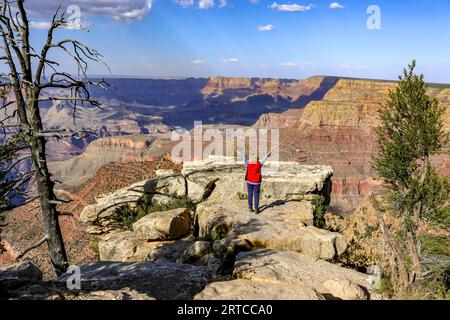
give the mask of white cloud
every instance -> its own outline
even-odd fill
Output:
[[[224,63],[237,63],[239,60],[237,58],[229,57],[231,58],[227,58],[220,60]]]
[[[195,59],[197,60],[193,60],[192,63],[193,64],[199,65],[207,63],[205,61],[200,59]]]
[[[198,3],[198,8],[201,9],[207,9],[212,8],[216,6],[216,4],[215,0],[199,0]],[[171,1],[185,8],[191,7],[194,6],[195,2],[194,0],[173,0]],[[231,5],[229,5],[228,0],[219,0],[218,7],[220,8],[231,7]]]
[[[261,1],[259,0],[249,0],[250,3],[255,4],[257,4]]]
[[[293,4],[279,4],[275,2],[270,6],[273,9],[284,12],[303,12],[308,11],[314,8],[316,6],[312,4],[307,5]]]
[[[274,26],[270,24],[266,25],[261,25],[257,27],[259,31],[272,31],[274,28]]]
[[[220,0],[219,8],[220,6],[220,8],[227,7],[228,5],[228,4],[227,0]]]
[[[173,0],[173,2],[178,4],[183,7],[189,7],[194,5],[194,0]]]
[[[52,17],[59,5],[61,5],[61,12],[75,8],[82,20],[85,16],[92,15],[107,16],[117,20],[123,20],[132,21],[142,19],[147,13],[151,11],[153,0],[70,0],[40,0],[38,1],[27,1],[26,6],[28,10],[28,16],[32,19],[49,19]],[[75,13],[73,10],[66,13],[66,18],[68,18]]]
[[[199,4],[198,4],[200,9],[208,9],[212,7],[214,7],[215,3],[214,4],[214,0],[199,0]]]
[[[81,30],[86,29],[90,26],[86,23],[84,23],[80,20],[73,20],[75,21],[71,21],[67,22],[64,26],[60,27],[64,29],[75,30]],[[43,30],[47,30],[49,29],[51,25],[51,21],[30,21],[30,27],[33,29]]]
[[[51,22],[47,21],[30,21],[30,27],[34,29],[47,30],[50,28],[51,24]]]
[[[331,9],[341,9],[346,8],[343,5],[337,2],[334,2],[330,4],[329,7]]]
[[[280,64],[283,67],[304,67],[311,66],[315,65],[315,62],[309,61],[293,61],[291,62],[284,62]]]

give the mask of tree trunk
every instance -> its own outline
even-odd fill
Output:
[[[44,137],[31,137],[30,145],[33,162],[36,169],[36,179],[37,189],[39,194],[45,234],[47,241],[52,267],[55,275],[59,276],[65,273],[69,265],[59,222],[59,213],[57,209],[56,197],[54,191],[54,183],[51,179],[51,174],[48,168],[46,154],[46,141]],[[38,89],[34,91],[30,89],[27,96],[32,97],[29,102],[30,108],[30,124],[34,133],[38,134],[43,131],[43,127],[39,109],[38,99],[39,95]]]
[[[54,184],[51,180],[45,156],[45,142],[43,138],[34,138],[31,144],[31,148],[33,156],[34,164],[37,170],[36,175],[36,179],[37,189],[39,196],[42,213],[45,236],[46,236],[49,253],[54,274],[57,276],[64,274],[67,270],[68,266],[68,261],[59,223],[59,214],[56,208],[56,203],[53,203],[56,199],[53,189]]]
[[[409,284],[413,284],[416,280],[417,278],[421,276],[421,271],[422,271],[419,252],[417,246],[417,238],[412,232],[408,232],[407,236],[408,246],[410,253],[413,265],[410,270],[409,273]]]

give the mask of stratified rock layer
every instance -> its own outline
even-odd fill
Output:
[[[250,242],[254,247],[300,252],[315,258],[332,259],[344,252],[347,245],[339,233],[335,233],[305,225],[305,223],[311,224],[313,216],[313,208],[309,202],[303,202],[271,203],[267,209],[263,209],[259,215],[247,213],[247,205],[245,201],[208,201],[198,205],[197,209],[199,236],[206,239],[213,239],[220,237],[234,239],[244,239]]]
[[[259,299],[281,299],[315,300],[324,298],[351,299],[368,299],[367,287],[369,282],[368,276],[349,269],[343,268],[321,260],[317,260],[294,252],[284,252],[269,250],[256,250],[238,254],[233,275],[234,280],[227,282],[216,282],[208,285],[202,292],[195,296],[195,299],[202,300],[241,299],[247,295],[252,298]]]

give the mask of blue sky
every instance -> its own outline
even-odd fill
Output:
[[[206,77],[214,75],[289,78],[304,78],[314,75],[330,75],[390,79],[394,79],[413,58],[418,59],[418,71],[425,73],[427,81],[450,83],[450,0],[370,0],[342,0],[330,7],[333,1],[313,0],[306,2],[302,0],[285,1],[217,0],[142,0],[116,1],[122,5],[105,7],[105,1],[95,0],[66,1],[80,5],[82,23],[89,26],[89,30],[62,30],[57,36],[77,38],[100,51],[104,56],[114,75],[130,75],[156,77]],[[367,7],[373,4],[378,5],[381,11],[381,30],[368,30],[367,25]],[[41,8],[33,7],[32,19],[36,25],[45,25],[46,18]],[[37,48],[46,34],[45,30],[37,28],[33,30],[33,42]],[[90,74],[107,74],[107,70],[100,65],[91,65]],[[46,0],[41,2],[49,11],[58,1]],[[204,4],[215,5],[208,8],[200,8],[199,1]],[[184,1],[184,7],[178,2]]]

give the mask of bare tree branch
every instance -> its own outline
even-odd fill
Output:
[[[17,261],[21,259],[28,253],[33,250],[38,248],[44,244],[48,240],[48,236],[46,236],[34,244],[32,245],[24,251],[19,255],[18,255],[16,259]]]

